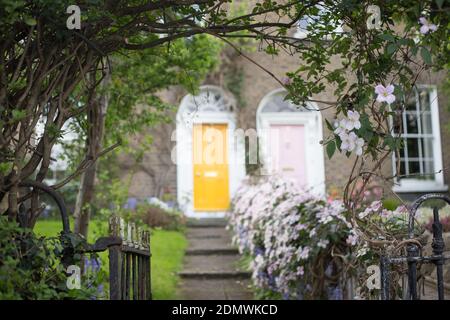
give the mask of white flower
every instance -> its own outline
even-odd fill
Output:
[[[344,134],[354,129],[358,129],[361,128],[361,124],[359,120],[360,116],[360,114],[356,111],[349,110],[348,113],[348,117],[340,120],[336,126],[334,133],[338,135]]]
[[[360,212],[358,216],[360,219],[364,219],[367,216],[372,212],[370,209],[371,208],[367,208],[362,212]]]
[[[349,236],[347,237],[346,242],[346,243],[352,246],[355,246],[357,243],[359,238],[355,231],[352,230]]]
[[[373,201],[370,206],[366,208],[363,212],[359,213],[359,215],[358,215],[360,219],[363,219],[371,213],[374,212],[378,211],[382,206],[382,201],[378,200],[377,201]]]
[[[436,25],[429,22],[425,17],[421,17],[420,19],[419,17],[419,21],[422,25],[420,28],[420,33],[425,34],[433,32],[437,30],[437,26]]]
[[[379,102],[386,102],[389,104],[393,103],[395,100],[395,95],[393,94],[394,90],[394,86],[393,85],[389,85],[386,87],[380,84],[375,87],[375,93],[378,95],[376,99]]]
[[[340,136],[342,134],[347,133],[347,121],[346,119],[342,119],[341,122],[340,120],[336,126],[336,130],[335,128],[334,133]]]
[[[341,150],[348,151],[350,151],[349,152],[353,150],[355,146],[353,139],[351,139],[349,134],[345,133],[342,133],[340,136],[342,142],[341,145]]]
[[[348,113],[347,128],[348,130],[352,130],[353,128],[357,129],[361,128],[361,124],[359,120],[360,116],[360,114],[356,111],[349,110]]]
[[[316,234],[316,229],[314,228],[310,231],[309,236],[312,237]]]
[[[362,148],[364,145],[364,140],[361,138],[357,138],[355,141],[355,151],[356,155],[361,156],[363,151]]]
[[[369,252],[369,248],[367,247],[363,247],[357,251],[356,256],[356,257],[360,257],[365,255]]]
[[[326,248],[329,243],[329,240],[323,239],[322,239],[318,242],[317,246],[318,245],[319,246],[317,247]]]
[[[310,248],[308,247],[303,247],[305,248],[300,247],[297,252],[298,258],[301,259],[305,260],[308,259],[309,255]]]

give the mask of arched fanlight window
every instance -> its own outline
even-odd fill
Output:
[[[222,89],[212,86],[204,86],[200,88],[200,92],[196,96],[190,95],[185,96],[184,106],[185,110],[183,111],[191,112],[195,111],[200,112],[233,112],[234,104],[232,100],[224,93]]]
[[[180,118],[188,127],[192,125],[194,119],[201,113],[219,112],[222,113],[232,113],[234,110],[234,100],[230,97],[219,87],[207,85],[200,88],[198,94],[194,95],[189,94],[184,97],[181,103],[180,108],[178,113]]]
[[[264,98],[260,111],[261,113],[276,112],[302,112],[314,110],[316,109],[309,106],[300,106],[293,103],[288,99],[286,99],[287,91],[284,89],[280,89],[270,94]]]

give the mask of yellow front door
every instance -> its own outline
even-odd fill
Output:
[[[227,124],[196,124],[193,128],[193,148],[194,198],[194,210],[199,211],[222,211],[229,209],[229,190],[228,167],[227,140]]]

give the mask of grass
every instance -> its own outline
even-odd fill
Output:
[[[153,230],[151,236],[151,248],[152,254],[151,269],[153,300],[176,299],[176,288],[179,279],[177,273],[181,268],[187,242],[183,233],[178,231],[157,230]],[[35,233],[39,235],[48,237],[57,236],[62,229],[61,221],[55,220],[39,220],[34,229]],[[90,225],[88,239],[90,243],[94,243],[96,238],[107,234],[107,227],[105,222],[93,221]],[[107,267],[107,251],[99,254],[103,266]],[[73,230],[73,221],[71,221],[71,230]]]

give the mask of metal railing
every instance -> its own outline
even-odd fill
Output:
[[[407,298],[413,300],[419,299],[417,286],[418,278],[417,274],[418,270],[418,263],[433,264],[436,266],[438,300],[444,300],[444,287],[443,268],[446,261],[450,260],[450,255],[444,254],[445,246],[443,238],[443,229],[439,217],[439,210],[435,207],[433,210],[433,219],[432,228],[433,236],[431,245],[433,250],[432,255],[428,256],[421,256],[421,248],[411,240],[406,247],[407,255],[394,257],[386,256],[381,257],[380,262],[381,292],[381,300],[388,300],[392,297],[390,295],[391,279],[390,274],[392,265],[399,264],[407,264]],[[414,226],[417,209],[426,201],[434,199],[440,199],[450,204],[450,197],[443,194],[427,194],[418,198],[411,206],[409,211],[408,238],[414,240]]]

